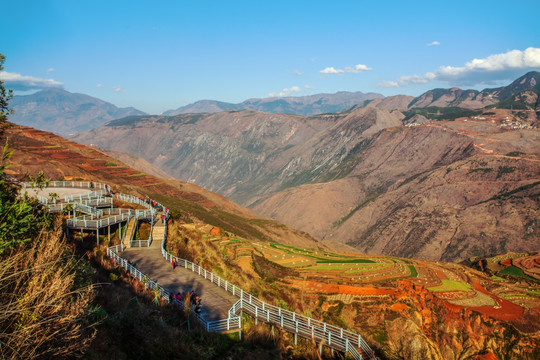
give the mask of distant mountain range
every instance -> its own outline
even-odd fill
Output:
[[[170,116],[193,113],[214,113],[225,111],[254,110],[267,113],[278,113],[311,116],[319,114],[344,112],[357,108],[370,107],[387,110],[408,110],[418,108],[430,108],[457,107],[467,109],[478,109],[488,106],[519,109],[530,107],[540,110],[540,103],[537,98],[540,93],[540,72],[530,72],[504,87],[483,90],[439,89],[430,90],[417,97],[402,95],[386,97],[376,93],[348,92],[338,92],[334,94],[318,94],[309,96],[250,99],[238,104],[209,100],[202,100],[175,110],[164,111],[163,115]],[[14,112],[10,117],[11,122],[65,135],[83,131],[98,127],[106,122],[129,116],[148,115],[132,107],[119,108],[112,104],[84,94],[73,93],[57,88],[49,88],[30,95],[16,96],[9,103]],[[414,115],[406,114],[410,118]]]
[[[189,113],[213,113],[231,110],[235,111],[244,110],[254,110],[269,113],[280,113],[304,115],[308,116],[326,113],[333,113],[340,112],[365,101],[379,98],[383,98],[383,95],[375,93],[349,92],[343,91],[332,94],[318,94],[309,96],[289,97],[276,97],[257,99],[250,99],[238,104],[209,100],[203,100],[172,110],[165,111],[163,115],[171,116]]]
[[[112,104],[85,94],[73,93],[57,88],[48,88],[30,95],[16,96],[10,101],[10,107],[14,110],[14,114],[10,115],[9,119],[14,123],[40,129],[58,134],[64,135],[87,130],[97,127],[108,121],[132,115],[146,115],[146,113],[131,107],[127,108],[119,108]]]
[[[513,95],[527,91],[539,93],[540,85],[540,73],[532,71],[524,75],[507,86],[479,91],[475,90],[464,90],[457,88],[444,89],[440,88],[430,90],[415,98],[407,95],[400,95],[385,97],[376,93],[348,92],[340,92],[333,94],[319,94],[308,96],[255,99],[250,99],[238,104],[209,100],[203,100],[172,110],[165,111],[163,115],[171,116],[190,113],[213,113],[225,111],[255,110],[268,113],[283,113],[309,116],[326,113],[334,113],[344,111],[354,106],[361,107],[375,107],[387,110],[402,110],[414,108],[437,107],[459,107],[469,109],[478,109],[495,104],[507,99]]]

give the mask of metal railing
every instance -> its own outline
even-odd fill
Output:
[[[71,181],[49,181],[47,187],[81,188],[100,189],[109,191],[111,189],[108,185],[96,182]],[[26,182],[21,183],[23,188],[33,187],[33,183]]]
[[[149,239],[147,240],[132,240],[130,244],[130,247],[149,247],[151,243],[151,240]]]
[[[40,195],[36,195],[36,199],[45,205],[55,205],[59,203],[66,203],[96,201],[102,197],[108,194],[104,190],[100,190],[99,193],[94,192],[84,195],[70,195],[56,198],[52,198]]]
[[[40,202],[48,207],[49,212],[60,212],[75,205],[75,204],[80,205],[88,206],[92,212],[96,211],[95,207],[111,207],[113,203],[113,199],[111,197],[107,197],[99,196],[95,198],[79,200],[72,202],[59,202],[49,201],[49,199],[39,196],[37,197]]]
[[[150,278],[150,277],[139,270],[133,265],[118,255],[118,252],[124,250],[123,245],[118,245],[107,248],[107,255],[116,262],[116,264],[122,267],[131,275],[143,282],[146,288],[158,292],[160,297],[161,297],[169,303],[172,296],[170,291],[164,288]],[[235,314],[233,314],[229,311],[229,318],[213,321],[206,321],[203,316],[190,309],[192,314],[203,326],[208,332],[221,332],[241,329],[241,318]],[[183,308],[185,306],[183,302],[174,299],[173,302]]]
[[[96,214],[86,215],[74,218],[67,219],[67,227],[81,227],[94,229],[101,228],[122,222],[127,221],[130,217],[134,217],[138,219],[151,219],[154,213],[150,210],[117,209],[116,209],[106,209],[98,211],[100,212]]]
[[[152,205],[144,200],[132,195],[120,193],[115,193],[115,197],[123,201],[138,204],[147,208],[155,211]]]
[[[165,247],[167,230],[167,222],[165,222],[165,231],[162,243],[162,253],[166,260],[170,262],[174,258],[178,266],[181,266],[195,273],[209,281],[231,293],[239,298],[238,302],[234,304],[230,311],[236,315],[239,311],[244,311],[256,319],[264,321],[268,323],[276,325],[288,331],[306,338],[315,340],[324,343],[331,348],[350,353],[353,358],[358,359],[363,359],[363,355],[356,349],[360,348],[365,356],[369,359],[377,359],[374,352],[360,335],[344,329],[264,302],[247,292],[237,286],[192,262],[185,259],[178,258],[167,252]]]

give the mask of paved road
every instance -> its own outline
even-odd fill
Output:
[[[213,321],[228,318],[228,311],[238,299],[230,293],[191,271],[180,267],[173,270],[171,265],[162,255],[159,246],[153,246],[150,248],[130,248],[118,255],[128,260],[142,272],[146,274],[157,283],[170,291],[184,293],[195,289],[201,299],[202,309],[201,315],[208,321]],[[159,243],[159,241],[153,241],[152,245]]]

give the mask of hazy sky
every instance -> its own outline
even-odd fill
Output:
[[[162,1],[73,0],[55,1],[0,0],[0,52],[6,55],[5,72],[0,75],[8,87],[21,91],[53,86],[98,97],[119,106],[132,106],[150,113],[159,113],[202,99],[211,99],[237,103],[249,98],[290,95],[295,96],[342,91],[378,92],[384,95],[405,94],[416,95],[435,87],[485,88],[505,84],[530,70],[540,70],[540,1],[478,1],[339,1],[282,1],[276,0],[228,1],[224,0]]]

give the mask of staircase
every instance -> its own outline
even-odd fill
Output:
[[[133,236],[135,232],[135,227],[137,219],[133,217],[131,218],[130,218],[128,222],[126,231],[124,235],[123,242],[124,249],[125,248],[129,248]]]
[[[162,240],[165,233],[165,227],[161,220],[161,213],[156,214],[155,223],[152,232],[152,243],[150,247],[152,248],[156,248],[161,249]]]

